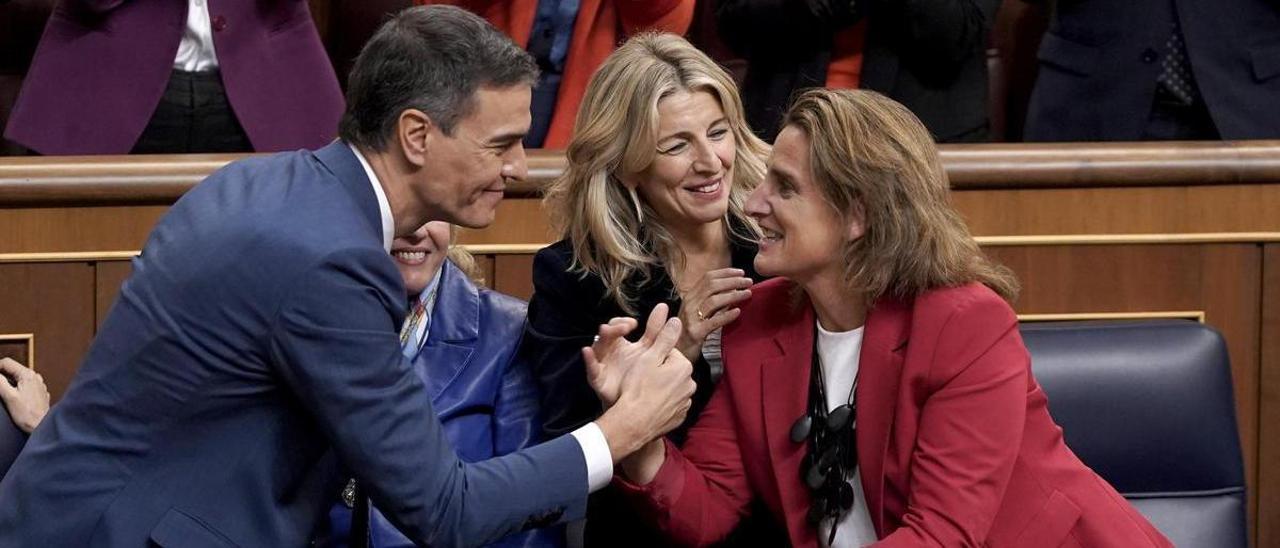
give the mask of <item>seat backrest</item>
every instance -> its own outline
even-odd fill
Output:
[[[1242,457],[1238,436],[1228,354],[1223,339],[1215,330],[1194,321],[1168,321],[1031,323],[1020,326],[1032,360],[1033,371],[1047,395],[1052,416],[1063,429],[1067,445],[1090,467],[1107,480],[1176,545],[1182,547],[1247,547],[1246,502]]]
[[[3,478],[8,469],[13,462],[24,445],[27,437],[13,422],[4,404],[0,402],[0,478]],[[9,382],[5,375],[0,375],[0,382]]]

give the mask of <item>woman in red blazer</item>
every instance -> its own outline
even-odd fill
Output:
[[[757,285],[739,320],[724,331],[725,377],[682,449],[660,440],[623,462],[620,482],[657,526],[679,544],[704,545],[716,542],[741,518],[752,499],[760,499],[785,526],[794,546],[1170,546],[1168,541],[1103,480],[1081,462],[1066,445],[1034,377],[1009,304],[1018,289],[1009,271],[986,260],[949,202],[948,182],[929,133],[906,108],[871,91],[815,90],[802,95],[788,113],[774,148],[766,181],[752,193],[746,207],[765,233],[755,264],[760,273],[784,277]]]

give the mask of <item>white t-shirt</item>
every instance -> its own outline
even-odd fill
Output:
[[[830,332],[817,324],[817,348],[821,360],[828,412],[848,402],[853,383],[857,375],[864,332],[863,327],[843,332]],[[874,543],[877,539],[869,514],[860,478],[860,468],[856,468],[847,479],[852,484],[854,495],[854,505],[851,511],[843,515],[839,523],[836,537],[830,546],[834,548],[859,547]],[[830,534],[832,520],[823,520],[818,529],[819,542],[825,547]]]

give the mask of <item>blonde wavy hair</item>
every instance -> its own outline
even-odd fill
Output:
[[[989,260],[978,247],[961,216],[951,205],[949,182],[932,137],[920,121],[903,105],[872,91],[815,89],[799,95],[784,118],[783,126],[793,126],[803,131],[811,141],[810,158],[814,179],[826,198],[846,219],[860,210],[864,216],[865,235],[846,245],[843,254],[845,282],[870,304],[885,295],[908,299],[930,289],[980,281],[1009,302],[1016,298],[1020,286],[1010,270]]]
[[[678,91],[705,91],[718,98],[736,143],[734,173],[725,222],[730,238],[754,241],[759,231],[743,212],[746,197],[764,177],[768,145],[753,134],[747,124],[737,86],[729,75],[711,59],[678,35],[645,32],[632,38],[611,54],[591,79],[576,117],[574,135],[566,151],[567,169],[548,189],[544,203],[557,233],[573,245],[573,271],[601,277],[608,295],[626,312],[635,314],[631,296],[623,285],[637,272],[647,277],[652,266],[682,265],[685,258],[669,231],[656,221],[654,210],[621,182],[619,175],[640,173],[655,160],[659,101]]]

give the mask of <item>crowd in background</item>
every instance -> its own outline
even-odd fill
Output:
[[[541,72],[533,101],[534,126],[525,143],[527,148],[564,148],[590,75],[623,39],[646,29],[685,35],[738,78],[748,119],[757,135],[771,143],[791,97],[811,87],[862,88],[881,92],[912,109],[939,142],[1266,139],[1280,134],[1280,8],[1270,0],[1145,0],[1130,2],[1044,2],[1036,0],[652,0],[413,0],[419,4],[456,4],[482,16],[535,56]],[[276,1],[256,3],[254,9],[216,0],[139,3],[104,0],[8,0],[0,3],[0,26],[13,30],[0,37],[0,121],[5,127],[1,154],[99,154],[274,151],[318,147],[333,139],[349,63],[378,22],[411,2]]]

